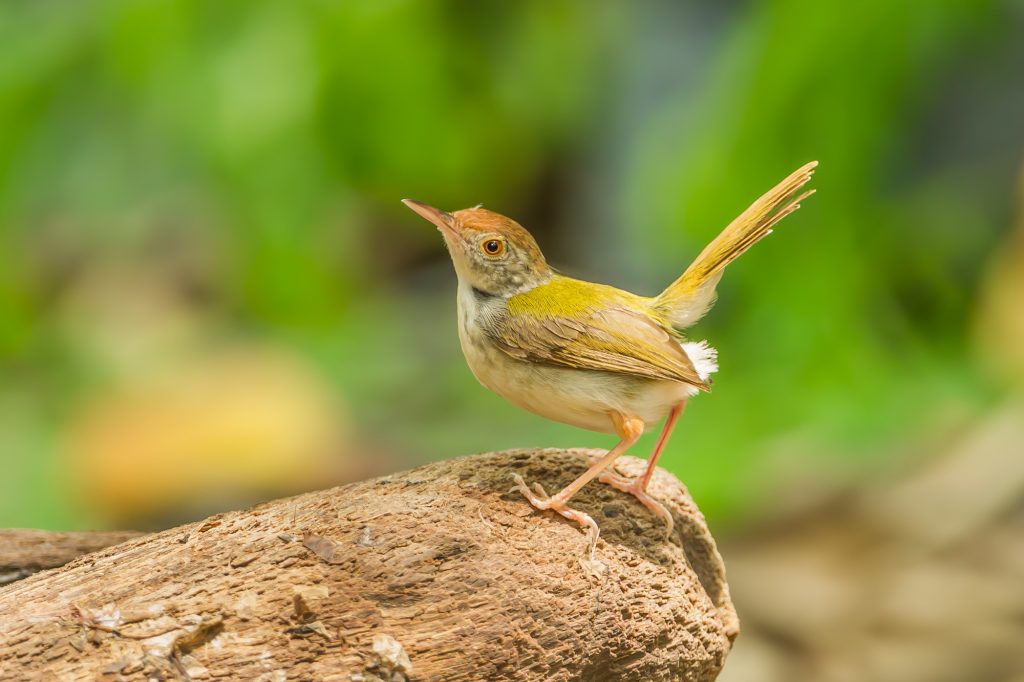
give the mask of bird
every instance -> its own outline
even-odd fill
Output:
[[[538,482],[529,487],[519,473],[512,476],[516,487],[535,509],[553,511],[579,524],[589,535],[591,557],[601,530],[591,516],[570,506],[571,497],[595,478],[635,497],[672,530],[673,516],[647,490],[659,459],[689,399],[711,388],[711,375],[718,370],[717,351],[705,341],[691,341],[682,333],[705,316],[716,300],[716,287],[726,266],[767,235],[815,191],[804,189],[818,164],[814,160],[797,169],[767,193],[757,199],[704,248],[682,274],[655,297],[642,296],[607,285],[565,277],[548,264],[533,236],[515,220],[479,206],[450,213],[413,199],[403,199],[406,206],[438,228],[449,251],[457,277],[458,335],[467,364],[479,383],[519,407],[556,422],[618,436],[618,444],[592,461],[587,471],[552,496]],[[615,460],[635,445],[643,432],[665,420],[644,472],[631,480],[609,469]]]

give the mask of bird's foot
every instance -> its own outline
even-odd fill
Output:
[[[564,517],[577,523],[587,532],[589,541],[588,555],[589,559],[593,560],[595,548],[600,532],[599,528],[593,518],[587,514],[569,507],[566,501],[560,499],[559,495],[549,496],[540,483],[534,483],[534,490],[530,488],[519,474],[512,474],[517,488],[535,508],[542,511],[549,510],[555,511]]]
[[[597,480],[633,496],[642,504],[667,524],[667,535],[671,536],[674,525],[673,517],[666,507],[647,493],[642,483],[641,478],[631,479],[613,472],[603,472]]]

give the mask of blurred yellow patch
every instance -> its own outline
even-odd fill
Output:
[[[203,511],[272,494],[321,485],[340,467],[349,431],[345,411],[321,378],[298,358],[278,350],[241,349],[184,361],[94,396],[72,419],[67,432],[67,454],[73,492],[87,499],[87,505],[104,516],[117,520],[177,516],[184,510]]]

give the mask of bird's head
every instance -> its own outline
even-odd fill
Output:
[[[450,213],[411,199],[404,199],[404,203],[412,210],[436,226],[443,235],[460,281],[485,294],[506,297],[532,288],[549,280],[552,272],[533,237],[514,220],[483,208],[470,208]]]

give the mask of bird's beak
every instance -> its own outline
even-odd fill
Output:
[[[443,233],[447,233],[453,235],[456,233],[456,221],[455,217],[446,212],[421,202],[411,199],[403,199],[402,202],[408,207],[416,213],[439,228]]]

